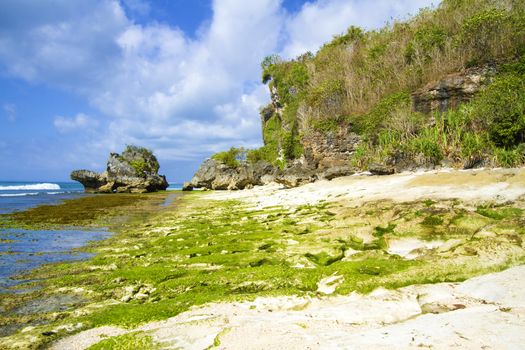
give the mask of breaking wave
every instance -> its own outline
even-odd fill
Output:
[[[40,183],[36,184],[17,185],[11,186],[0,186],[0,191],[4,191],[25,190],[61,190],[60,185],[51,183]]]
[[[30,196],[39,195],[39,193],[14,193],[12,194],[0,194],[0,197],[13,197]]]

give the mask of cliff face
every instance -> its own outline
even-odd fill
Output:
[[[490,83],[497,71],[495,65],[485,65],[487,66],[470,68],[464,71],[451,74],[445,76],[437,82],[432,82],[417,90],[412,95],[412,102],[414,111],[427,114],[435,111],[442,112],[459,107],[460,104],[471,100],[482,88]]]
[[[306,168],[322,171],[335,167],[348,166],[355,152],[361,144],[363,137],[357,133],[356,126],[344,121],[335,121],[328,130],[318,130],[303,121],[309,118],[300,118],[299,112],[296,121],[298,128],[297,133],[303,135],[299,141],[303,152],[300,158],[292,162],[301,164]],[[475,67],[449,74],[414,91],[410,96],[411,111],[429,116],[433,113],[443,113],[449,110],[458,108],[461,104],[469,101],[485,87],[491,83],[497,72],[497,66],[493,64],[480,67]],[[261,114],[262,127],[264,131],[270,128],[271,118],[276,118],[281,123],[281,127],[285,130],[292,127],[283,123],[283,111],[287,106],[282,104],[275,88],[271,88],[271,97],[272,103]],[[426,166],[424,161],[418,162],[416,158],[408,162],[401,162],[394,153],[390,158],[384,160],[389,165],[398,166],[398,171],[411,166]],[[282,148],[283,140],[278,141],[278,153],[283,153]],[[270,146],[271,139],[267,136],[264,140],[266,146]],[[432,119],[428,119],[428,124],[433,123]]]
[[[520,144],[525,142],[525,115],[520,106],[511,111],[507,108],[509,104],[521,106],[524,90],[525,2],[511,0],[444,0],[437,9],[422,12],[407,22],[394,24],[379,31],[367,32],[355,27],[326,44],[315,55],[308,53],[288,61],[270,55],[262,62],[263,82],[269,86],[272,102],[261,111],[264,146],[262,154],[268,162],[295,168],[300,165],[309,170],[323,171],[335,167],[352,167],[358,170],[368,170],[371,164],[381,164],[394,167],[396,171],[421,167],[430,168],[437,166],[469,167],[482,165],[515,166],[525,163],[525,156]],[[461,110],[460,105],[469,103],[470,107]]]
[[[367,170],[374,174],[388,174],[399,171],[439,167],[469,168],[483,166],[516,167],[525,164],[525,23],[525,2],[516,0],[443,0],[437,8],[424,10],[406,22],[396,22],[380,30],[367,32],[352,26],[343,35],[336,35],[332,41],[322,46],[316,54],[306,53],[292,60],[284,60],[276,56],[269,56],[261,62],[263,83],[268,84],[271,102],[260,110],[264,147],[248,152],[248,158],[256,162],[262,160],[279,168],[275,181],[290,184],[304,183],[322,177],[327,178]]]

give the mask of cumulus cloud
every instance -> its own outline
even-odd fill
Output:
[[[58,131],[62,133],[65,133],[77,130],[85,131],[93,129],[98,126],[98,121],[82,113],[80,113],[75,116],[70,118],[61,116],[56,116],[53,122]]]
[[[320,0],[305,3],[298,13],[291,14],[285,24],[285,32],[287,36],[287,41],[282,53],[285,58],[293,58],[308,51],[315,52],[324,43],[329,41],[334,35],[344,33],[350,25],[358,26],[367,29],[379,28],[389,21],[415,13],[421,8],[430,6],[438,1],[426,0],[404,1],[380,0],[373,1],[359,0],[350,1],[346,0]]]
[[[50,0],[45,2],[26,0],[4,0],[0,14],[0,62],[8,74],[32,82],[61,88],[84,97],[107,120],[108,128],[97,128],[97,120],[81,113],[73,117],[55,117],[54,126],[62,133],[72,133],[90,129],[98,132],[92,139],[91,148],[97,150],[117,149],[126,143],[137,143],[155,149],[161,159],[184,160],[195,159],[234,145],[253,147],[261,144],[259,108],[269,101],[267,88],[260,83],[260,63],[263,57],[276,52],[286,57],[293,57],[308,50],[314,51],[334,34],[343,32],[350,24],[371,28],[382,25],[389,17],[405,15],[430,4],[429,0],[407,1],[321,0],[306,2],[297,13],[287,13],[281,0],[257,0],[240,2],[236,0],[213,0],[213,18],[205,22],[194,39],[175,26],[156,23],[138,24],[127,16],[125,9],[146,15],[150,10],[150,4],[143,0],[75,0]]]

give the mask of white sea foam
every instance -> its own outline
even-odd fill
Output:
[[[58,184],[48,183],[39,183],[37,184],[16,185],[12,186],[0,186],[0,191],[13,190],[59,190],[61,189],[59,185]]]
[[[40,194],[36,192],[33,193],[23,193],[5,194],[0,194],[0,197],[15,197],[28,196],[32,196]]]

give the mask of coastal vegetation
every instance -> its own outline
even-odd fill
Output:
[[[152,151],[144,147],[137,146],[133,145],[127,145],[125,149],[120,157],[121,160],[129,162],[131,166],[135,171],[137,176],[142,177],[146,177],[147,175],[156,174],[158,173],[160,166],[157,159],[154,155]]]
[[[521,0],[443,0],[437,8],[424,9],[408,21],[395,21],[378,30],[368,31],[352,26],[345,33],[336,36],[315,54],[309,52],[291,60],[284,60],[273,54],[262,61],[262,82],[269,85],[273,102],[261,109],[264,146],[247,152],[251,160],[265,160],[281,167],[304,155],[305,148],[313,134],[319,133],[329,140],[339,130],[347,129],[359,136],[360,141],[348,160],[348,164],[358,169],[366,169],[370,163],[400,162],[424,164],[429,167],[444,164],[460,167],[467,162],[483,161],[488,165],[510,167],[524,164],[525,118],[525,5]],[[478,67],[493,70],[480,93],[472,100],[446,109],[423,113],[414,109],[413,92],[450,74]]]

